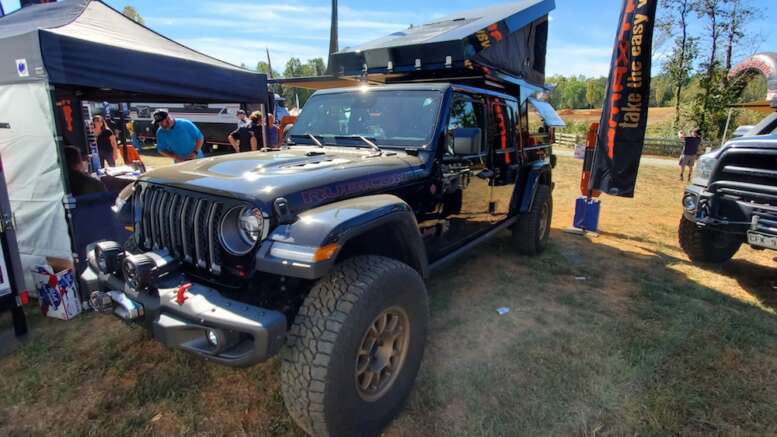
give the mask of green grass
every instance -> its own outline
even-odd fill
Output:
[[[569,224],[580,162],[560,158],[556,174],[554,231],[549,249],[537,259],[515,255],[505,232],[429,280],[432,318],[429,342],[419,378],[402,415],[386,430],[387,435],[513,436],[518,435],[777,435],[777,326],[773,254],[745,249],[727,266],[693,266],[677,248],[676,230],[682,186],[672,169],[642,167],[635,200],[604,198],[600,238],[575,237],[558,231]],[[280,392],[278,359],[247,369],[223,368],[168,349],[150,340],[143,331],[92,313],[67,322],[44,318],[30,310],[31,337],[15,354],[0,358],[0,435],[42,435],[50,429],[66,435],[302,435],[285,410]],[[511,308],[507,315],[497,315],[498,307]]]

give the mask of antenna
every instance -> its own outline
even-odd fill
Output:
[[[273,79],[273,76],[271,62],[269,51],[269,50],[266,46],[266,52],[268,68],[268,79]]]

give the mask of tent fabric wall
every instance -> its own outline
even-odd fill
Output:
[[[11,203],[17,228],[17,237],[28,289],[33,290],[29,269],[47,257],[52,257],[70,260],[72,256],[71,244],[62,201],[64,193],[55,137],[55,127],[48,88],[46,82],[0,85],[0,123],[7,123],[11,128],[0,128],[0,150]]]

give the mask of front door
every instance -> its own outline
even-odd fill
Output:
[[[448,118],[448,140],[441,167],[442,179],[441,187],[443,200],[435,219],[421,223],[427,243],[427,248],[430,259],[434,260],[489,230],[503,215],[498,212],[493,183],[496,173],[493,167],[492,147],[488,132],[488,102],[481,96],[458,93],[454,95]],[[477,132],[480,138],[475,142],[480,146],[465,153],[454,150],[452,137],[459,131]]]

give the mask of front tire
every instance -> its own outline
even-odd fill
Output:
[[[679,244],[688,257],[694,262],[715,263],[721,263],[731,259],[741,246],[742,241],[734,236],[720,232],[700,228],[693,222],[682,216],[678,230]]]
[[[548,243],[551,224],[553,204],[552,203],[552,195],[550,187],[546,185],[540,185],[537,190],[535,197],[534,203],[529,213],[521,215],[512,230],[512,236],[515,246],[519,253],[526,255],[538,255],[544,251]]]
[[[359,256],[344,261],[315,285],[305,300],[289,332],[287,346],[284,350],[281,374],[283,395],[287,408],[299,426],[312,435],[332,436],[377,435],[399,412],[412,387],[423,357],[429,321],[427,290],[420,275],[410,267],[396,260],[378,256]]]

